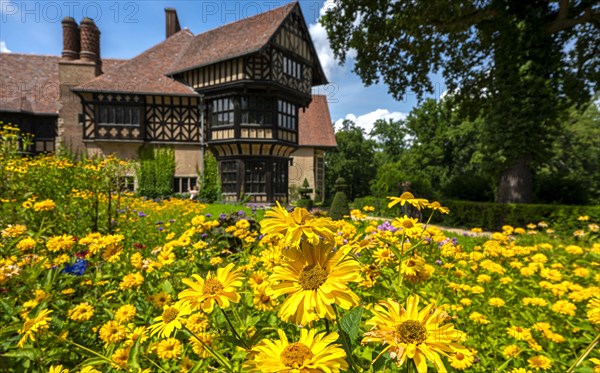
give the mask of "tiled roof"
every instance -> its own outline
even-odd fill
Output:
[[[231,23],[195,36],[186,51],[172,67],[170,74],[176,73],[255,52],[259,50],[265,46],[297,3],[293,2],[263,13]]]
[[[124,63],[112,72],[107,72],[84,84],[75,88],[74,91],[93,91],[132,92],[143,94],[161,94],[195,96],[199,95],[192,88],[164,75],[172,70],[171,66],[187,49],[194,36],[187,28],[180,31],[158,44]]]
[[[57,103],[59,99],[59,56],[40,55],[11,53],[0,53],[0,111],[30,112],[40,114],[57,114],[58,110]],[[123,60],[103,59],[103,70],[108,72],[124,62]]]
[[[326,96],[322,95],[313,95],[311,104],[305,110],[299,109],[299,146],[310,146],[320,148],[337,147],[332,121],[329,110]]]

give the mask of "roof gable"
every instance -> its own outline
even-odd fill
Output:
[[[263,13],[237,21],[197,35],[173,67],[169,74],[171,75],[195,68],[257,52],[267,45],[283,22],[294,8],[299,6],[296,1]]]
[[[197,95],[192,88],[167,76],[166,73],[171,70],[173,65],[185,51],[194,38],[192,33],[187,29],[180,31],[158,44],[124,63],[116,70],[102,74],[94,79],[75,88],[76,91],[98,92],[102,91],[121,92],[132,92],[144,94],[162,94],[196,96]]]
[[[289,50],[310,62],[312,66],[313,74],[312,85],[323,85],[328,83],[326,76],[322,67],[303,14],[301,9],[298,5],[290,12],[285,20],[273,36],[270,41]],[[293,35],[299,31],[300,35]],[[289,44],[284,46],[283,44]]]
[[[25,112],[39,114],[57,114],[60,95],[59,70],[59,56],[25,54],[13,53],[0,53],[0,111]],[[103,59],[103,70],[107,72],[113,71],[126,61],[114,59]]]
[[[298,145],[307,147],[326,148],[336,147],[337,146],[332,122],[327,100],[327,96],[323,95],[314,95],[310,104],[305,110],[299,109],[299,131]]]

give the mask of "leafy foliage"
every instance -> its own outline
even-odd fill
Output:
[[[348,198],[352,199],[361,196],[369,195],[369,183],[375,175],[376,171],[374,141],[367,138],[363,129],[357,126],[352,121],[344,121],[343,126],[336,134],[337,148],[331,151],[326,153],[325,159],[326,177],[326,185],[330,188],[329,192],[329,196],[333,196],[333,189],[335,186],[335,180],[339,177],[343,177],[348,185],[347,192]]]
[[[173,180],[176,164],[175,165],[174,149],[167,147],[161,147],[145,146],[140,149],[139,164],[137,168],[138,186],[138,190],[139,194],[147,197],[154,198],[161,196],[167,196],[173,193]]]
[[[600,15],[598,3],[590,0],[537,2],[468,1],[458,3],[450,0],[365,2],[358,0],[344,0],[331,7],[322,19],[335,54],[343,63],[349,49],[356,52],[355,71],[368,86],[382,79],[395,99],[400,99],[410,89],[421,99],[426,92],[433,93],[432,74],[441,71],[449,90],[460,104],[462,118],[482,118],[483,149],[488,172],[493,173],[498,186],[497,199],[502,202],[524,202],[532,198],[532,168],[536,161],[544,160],[559,128],[560,119],[569,105],[587,102],[600,83],[600,60],[596,57],[600,42],[598,30]]]
[[[218,168],[218,163],[212,152],[205,152],[204,167],[204,180],[202,180],[201,186],[199,192],[199,197],[207,202],[212,202],[216,201],[221,198],[221,193],[220,180]]]

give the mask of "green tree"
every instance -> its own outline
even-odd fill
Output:
[[[174,152],[173,148],[169,147],[165,147],[143,146],[140,150],[139,162],[136,171],[138,179],[138,190],[139,194],[147,197],[154,198],[161,196],[167,196],[173,193],[173,181],[176,166]]]
[[[376,140],[376,148],[383,159],[380,161],[383,163],[390,161],[397,161],[401,155],[407,148],[407,131],[404,120],[395,121],[391,119],[387,120],[379,119],[374,124],[373,128],[369,134],[370,137]]]
[[[600,111],[596,103],[592,103],[583,110],[571,109],[569,116],[564,122],[563,129],[552,145],[552,156],[540,165],[536,171],[537,186],[536,191],[536,199],[541,202],[549,203],[574,204],[600,204]]]
[[[370,194],[369,183],[374,177],[376,172],[375,155],[375,141],[371,140],[367,138],[363,129],[355,125],[353,122],[346,120],[340,130],[336,132],[337,149],[326,153],[325,160],[325,166],[327,170],[326,177],[326,184],[329,188],[329,196],[333,196],[333,191],[335,184],[335,180],[339,177],[343,177],[348,185],[347,189],[347,195],[349,200]]]
[[[201,180],[201,183],[199,191],[199,197],[204,200],[208,202],[213,202],[217,200],[221,197],[221,191],[219,174],[218,167],[218,163],[215,157],[211,151],[207,151],[205,154],[204,165],[204,180]]]
[[[383,79],[392,95],[399,100],[410,88],[421,99],[425,93],[434,91],[430,73],[441,71],[449,89],[460,103],[461,114],[474,118],[479,116],[483,118],[482,132],[487,170],[494,175],[497,182],[497,201],[502,202],[526,202],[532,199],[533,183],[532,165],[548,156],[551,143],[558,132],[561,116],[570,104],[587,102],[600,81],[600,60],[597,56],[600,45],[600,4],[595,0],[515,1],[498,0],[476,1],[432,0],[400,1],[384,0],[369,2],[358,0],[341,0],[327,12],[322,21],[327,31],[335,55],[343,62],[349,49],[356,51],[355,71],[367,86]]]

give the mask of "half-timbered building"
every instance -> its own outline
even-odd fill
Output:
[[[184,192],[196,184],[205,151],[212,151],[218,161],[224,201],[236,201],[243,197],[256,202],[287,201],[291,154],[301,148],[302,131],[311,131],[310,138],[325,139],[322,143],[310,144],[313,156],[322,157],[322,150],[335,145],[330,118],[322,118],[316,123],[304,124],[301,119],[312,101],[311,87],[328,83],[313,46],[299,3],[293,3],[196,35],[186,28],[181,29],[175,9],[166,9],[166,40],[128,60],[101,59],[100,54],[100,32],[92,20],[87,18],[78,23],[70,17],[63,20],[63,50],[61,58],[50,56],[1,55],[3,89],[0,98],[0,119],[17,123],[37,136],[33,151],[53,151],[56,146],[100,156],[114,154],[125,159],[136,159],[142,146],[173,146],[176,160],[175,191]],[[30,65],[37,84],[38,103],[43,112],[35,112],[29,104],[31,93],[21,87],[32,81],[18,64]],[[319,166],[309,170],[315,183]]]

